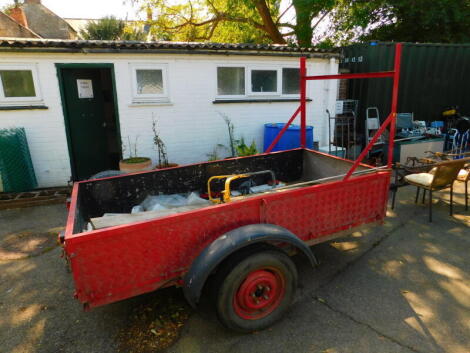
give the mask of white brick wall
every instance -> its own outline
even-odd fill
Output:
[[[0,63],[36,63],[44,103],[49,110],[0,111],[0,128],[25,127],[34,166],[40,187],[58,186],[66,184],[71,175],[64,121],[55,64],[60,63],[114,63],[121,131],[124,142],[129,136],[133,141],[138,134],[138,155],[151,157],[155,162],[156,152],[152,143],[152,114],[157,118],[161,135],[167,146],[170,161],[181,164],[204,161],[217,143],[228,145],[228,136],[225,123],[217,112],[225,113],[234,123],[236,136],[244,136],[248,144],[254,139],[261,152],[263,145],[263,124],[269,122],[286,122],[297,107],[299,103],[259,103],[213,104],[216,92],[216,64],[231,63],[271,65],[298,64],[298,58],[255,57],[251,56],[187,55],[95,54],[33,54],[1,53]],[[140,63],[149,62],[168,63],[170,104],[139,106],[132,105],[132,92],[130,63]],[[320,140],[321,145],[327,144],[327,118],[325,112],[327,108],[333,111],[337,88],[337,81],[314,81],[308,83],[307,96],[314,100],[307,105],[308,124],[314,126],[315,140]],[[338,65],[334,59],[308,59],[308,74],[320,74],[337,73]]]

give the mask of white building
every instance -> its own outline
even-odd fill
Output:
[[[156,163],[156,151],[153,144],[152,119],[156,119],[160,133],[167,147],[170,162],[184,164],[204,161],[217,144],[228,145],[227,128],[220,114],[228,116],[234,124],[236,137],[244,137],[247,142],[255,141],[259,151],[263,149],[264,123],[286,122],[298,106],[298,72],[300,56],[306,56],[308,75],[334,74],[338,72],[338,54],[312,48],[303,49],[271,45],[149,42],[124,42],[11,39],[3,38],[0,42],[0,128],[24,127],[39,187],[65,186],[69,180],[78,180],[101,170],[116,169],[121,153],[121,139],[125,147],[124,156],[129,153],[128,140],[133,145],[137,138],[137,155],[151,157]],[[307,97],[311,99],[307,106],[307,123],[314,126],[314,139],[324,145],[328,143],[326,109],[334,111],[337,89],[337,81],[309,81]]]

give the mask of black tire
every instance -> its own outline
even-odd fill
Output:
[[[105,170],[107,171],[102,171],[91,176],[89,179],[90,180],[98,179],[103,178],[118,176],[126,174],[127,173],[122,171],[116,170]]]
[[[295,265],[288,255],[279,250],[264,250],[260,252],[249,251],[238,253],[230,257],[221,267],[214,278],[215,302],[216,312],[221,323],[227,328],[241,332],[251,332],[264,329],[270,326],[280,319],[288,309],[294,298],[297,285],[297,270]],[[257,287],[255,291],[250,290]]]

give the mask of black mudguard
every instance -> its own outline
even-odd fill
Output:
[[[243,248],[257,243],[270,242],[278,242],[287,243],[293,246],[305,254],[313,266],[319,264],[308,246],[293,233],[282,227],[271,224],[255,224],[241,227],[233,230],[219,237],[208,246],[202,252],[194,261],[184,279],[184,293],[187,300],[193,307],[196,307],[205,283],[210,274],[214,271],[221,262],[234,252]]]

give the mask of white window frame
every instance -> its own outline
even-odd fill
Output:
[[[219,99],[241,99],[246,98],[247,94],[247,66],[244,64],[237,64],[233,63],[235,64],[222,64],[216,65],[215,72],[216,97]],[[218,68],[224,68],[222,67],[243,68],[244,70],[245,81],[245,85],[244,90],[245,90],[245,94],[241,95],[219,95],[218,92]]]
[[[276,67],[272,66],[250,66],[248,70],[248,89],[249,95],[254,96],[282,96],[282,80],[281,67],[277,66]],[[276,82],[277,84],[276,91],[268,92],[252,92],[252,71],[276,71],[277,78]]]
[[[291,94],[284,93],[282,92],[283,86],[283,79],[282,70],[285,69],[298,69],[300,72],[300,68],[297,66],[293,66],[283,65],[280,70],[281,81],[280,84],[280,92],[281,96],[291,98],[300,98],[300,81],[299,84],[299,93]]]
[[[300,93],[294,94],[284,94],[282,91],[283,80],[282,75],[282,69],[300,69],[296,64],[284,64],[264,66],[257,64],[251,64],[244,62],[246,63],[215,64],[215,100],[227,100],[231,99],[235,100],[240,99],[259,98],[260,99],[273,97],[282,99],[283,98],[300,98]],[[241,67],[245,69],[245,95],[218,95],[218,67]],[[276,92],[252,92],[251,75],[252,70],[260,70],[277,71],[277,88]]]
[[[31,71],[33,80],[34,89],[36,95],[33,97],[6,97],[4,92],[3,83],[0,75],[0,105],[8,106],[9,105],[31,105],[29,104],[37,105],[41,104],[43,101],[41,90],[38,77],[38,73],[37,64],[0,64],[0,70],[5,71]]]
[[[169,93],[168,70],[168,64],[164,63],[134,63],[130,64],[132,84],[132,102],[136,103],[169,102]],[[163,94],[138,94],[137,89],[137,70],[162,70],[163,90]]]

